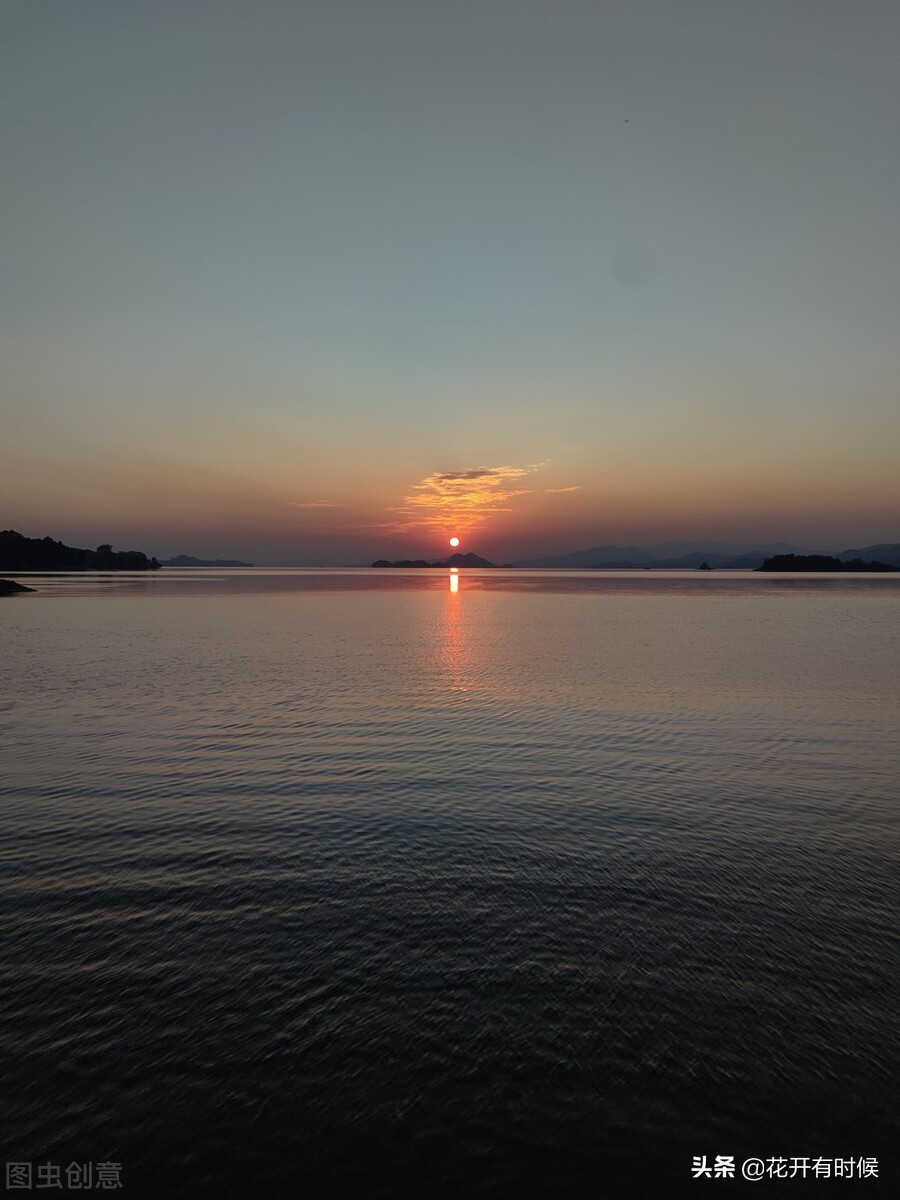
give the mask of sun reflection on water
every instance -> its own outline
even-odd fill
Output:
[[[465,635],[462,595],[460,591],[460,576],[457,568],[451,568],[449,575],[449,588],[446,601],[443,621],[442,656],[445,671],[451,690],[458,692],[469,692],[471,685],[471,658]]]

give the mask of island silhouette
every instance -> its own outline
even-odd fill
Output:
[[[209,567],[220,568],[250,568],[254,564],[237,560],[225,560],[221,559],[211,560],[205,560],[185,554],[181,554],[162,561],[159,565],[163,567],[188,568],[205,568]]]
[[[390,561],[382,559],[376,561],[371,565],[376,568],[441,567],[445,568],[454,567],[471,567],[494,568],[495,564],[471,552],[466,553],[455,553],[446,559],[436,560],[406,560]]]
[[[0,570],[10,572],[43,572],[93,570],[124,570],[131,571],[159,569],[160,565],[156,558],[135,550],[113,551],[111,544],[103,544],[92,550],[70,547],[49,537],[42,538],[29,538],[13,530],[0,531]]]
[[[781,554],[767,558],[760,567],[754,569],[758,571],[800,571],[831,572],[897,572],[900,567],[877,561],[867,561],[857,558],[846,561],[832,556],[815,554],[809,555]]]
[[[24,586],[10,580],[0,579],[0,596],[13,595],[23,593],[34,592],[36,589]]]
[[[511,565],[518,568],[637,569],[705,569],[704,563],[712,569],[757,569],[770,557],[793,555],[804,557],[818,553],[813,549],[782,542],[768,543],[731,543],[704,541],[663,542],[647,546],[625,545],[600,545],[562,555],[554,555],[515,561]],[[832,556],[841,561],[862,560],[883,562],[889,565],[900,565],[900,544],[881,543],[861,548],[844,550]]]

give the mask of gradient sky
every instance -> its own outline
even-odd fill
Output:
[[[895,0],[407,0],[4,0],[0,10],[0,458],[0,526],[73,543],[278,563],[355,563],[378,557],[444,553],[449,535],[496,560],[659,539],[787,540],[830,550],[900,538],[900,154],[900,7]]]

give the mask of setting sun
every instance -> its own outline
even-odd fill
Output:
[[[453,547],[457,547],[460,543],[460,538],[454,536],[449,539],[449,544]]]

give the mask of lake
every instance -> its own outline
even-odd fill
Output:
[[[896,1069],[900,1054],[897,938],[900,589],[898,576],[778,576],[749,573],[169,569],[145,575],[14,576],[39,592],[2,600],[2,991],[4,1158],[21,1163],[121,1163],[122,1196],[186,1197],[664,1197],[713,1192],[820,1196],[896,1193]],[[879,1159],[879,1179],[692,1180],[694,1156],[748,1158]]]

